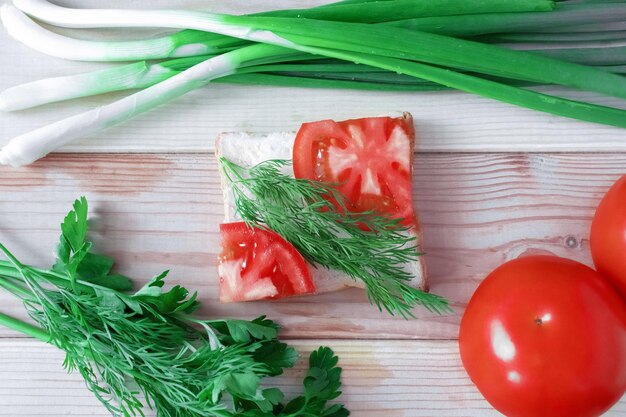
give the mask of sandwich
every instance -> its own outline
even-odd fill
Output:
[[[412,244],[416,252],[421,253],[422,236],[419,222],[413,206],[412,178],[415,135],[412,118],[409,112],[382,117],[373,117],[340,121],[327,120],[304,123],[297,132],[282,132],[259,134],[243,132],[223,133],[218,136],[215,146],[216,156],[248,169],[271,160],[291,160],[292,164],[281,166],[281,173],[288,176],[331,184],[346,200],[339,209],[357,213],[374,213],[395,219]],[[264,299],[277,299],[289,296],[336,291],[351,287],[364,288],[363,282],[341,271],[309,263],[288,240],[271,229],[251,227],[243,221],[238,209],[232,183],[221,169],[225,217],[220,229],[223,247],[218,262],[220,281],[220,301],[225,302],[248,301]],[[416,256],[403,264],[402,268],[410,277],[409,284],[416,289],[428,291],[424,256]]]

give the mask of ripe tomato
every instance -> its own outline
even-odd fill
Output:
[[[509,417],[595,417],[600,415],[620,399],[626,388],[626,306],[617,293],[597,272],[577,262],[550,256],[529,256],[510,261],[493,271],[478,288],[469,303],[461,323],[459,339],[461,358],[470,377],[487,400],[498,410]]]
[[[315,287],[309,270],[304,259],[292,245],[279,235],[272,231],[250,227],[243,222],[222,224],[220,228],[222,242],[222,251],[219,257],[220,295],[220,301],[224,302],[247,301],[272,298],[276,299],[288,296],[315,292]]]
[[[593,260],[597,270],[608,279],[626,300],[626,176],[623,176],[610,188],[597,208],[592,224],[590,243]]]
[[[365,118],[337,122],[329,120],[303,124],[296,136],[293,152],[294,170],[295,177],[341,184],[337,188],[347,197],[349,211],[360,212],[370,210],[404,220],[403,225],[414,225],[415,219],[412,201],[412,164],[414,145],[414,130],[411,116],[407,114],[403,117],[394,118],[386,117]]]

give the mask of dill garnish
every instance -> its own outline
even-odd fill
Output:
[[[237,213],[249,225],[273,230],[295,246],[305,259],[314,265],[342,271],[353,279],[362,281],[365,285],[370,302],[380,310],[384,309],[391,314],[405,317],[414,317],[412,310],[419,305],[432,312],[443,314],[451,311],[447,300],[437,295],[424,292],[409,285],[412,275],[402,267],[406,264],[416,260],[420,254],[416,246],[415,237],[408,233],[409,228],[401,224],[399,220],[371,212],[355,213],[346,210],[345,198],[332,184],[304,179],[296,179],[283,174],[281,170],[291,162],[287,160],[268,160],[250,168],[244,168],[224,158],[219,158],[222,169],[232,186]]]

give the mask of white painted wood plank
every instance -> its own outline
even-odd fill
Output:
[[[479,417],[494,417],[502,415],[492,409],[469,380],[460,362],[456,341],[328,341],[324,340],[312,341],[294,340],[293,344],[305,357],[320,344],[331,346],[339,356],[343,374],[342,402],[351,410],[354,417]],[[3,339],[0,346],[0,416],[12,417],[25,416],[108,416],[105,410],[85,388],[78,374],[67,375],[61,366],[63,354],[55,348],[36,341]],[[287,372],[285,376],[276,380],[276,384],[290,397],[301,394],[301,379],[306,365],[301,361],[296,368]],[[626,398],[606,413],[606,417],[626,416]]]
[[[207,151],[212,149],[212,138],[221,131],[245,130],[265,132],[298,128],[301,122],[327,118],[339,119],[382,114],[391,111],[411,111],[416,121],[421,151],[577,151],[626,150],[626,130],[574,121],[527,110],[466,94],[451,92],[427,93],[386,93],[309,89],[212,85],[201,90],[193,92],[169,105],[155,110],[123,125],[65,147],[62,151],[95,152],[146,152]],[[39,78],[79,72],[99,68],[102,64],[69,62],[45,56],[13,41],[4,31],[0,32],[0,89]],[[21,133],[121,97],[122,92],[20,112],[3,114],[0,118],[0,144]],[[310,0],[294,3],[287,0],[273,1],[230,2],[223,0],[160,0],[151,2],[114,0],[106,3],[111,7],[182,7],[241,13],[273,8],[310,6],[326,0]],[[554,88],[542,90],[579,99],[592,99],[594,95],[578,92],[566,92]],[[65,0],[59,4],[96,8],[100,3]],[[136,36],[132,31],[104,31],[107,37]],[[102,32],[69,31],[76,36],[93,38]],[[596,98],[599,103],[618,106],[619,99]]]
[[[164,269],[171,269],[172,281],[200,291],[200,297],[206,306],[202,314],[250,317],[266,314],[284,324],[286,336],[294,338],[404,338],[409,339],[456,338],[462,309],[480,281],[494,268],[507,260],[529,253],[552,253],[589,263],[588,233],[591,217],[601,196],[626,167],[626,154],[417,154],[414,178],[415,203],[423,225],[427,266],[432,291],[449,298],[457,311],[454,316],[436,317],[420,312],[421,320],[409,321],[388,317],[369,306],[363,293],[357,290],[274,302],[222,305],[217,303],[216,255],[219,250],[218,225],[222,219],[222,202],[215,160],[211,154],[145,155],[99,155],[57,154],[33,166],[20,169],[0,168],[0,240],[25,262],[43,266],[52,264],[52,251],[59,233],[58,225],[74,199],[80,195],[87,195],[94,218],[92,237],[98,250],[113,256],[119,261],[119,270],[142,282]],[[1,309],[17,315],[23,308],[5,295],[0,295]],[[0,335],[12,335],[0,328]]]

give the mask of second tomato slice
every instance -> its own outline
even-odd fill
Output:
[[[220,231],[222,242],[222,251],[219,257],[220,301],[225,302],[250,301],[264,299],[276,299],[294,295],[314,293],[316,289],[306,262],[299,252],[288,242],[275,232],[248,226],[243,222],[220,224]]]

